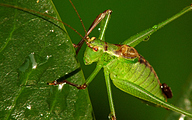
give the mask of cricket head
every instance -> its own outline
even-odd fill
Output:
[[[84,61],[85,65],[88,65],[94,63],[92,62],[97,62],[102,55],[103,51],[103,47],[104,41],[99,40],[94,37],[91,38],[91,40],[90,38],[86,44],[87,44],[87,47],[84,53]]]

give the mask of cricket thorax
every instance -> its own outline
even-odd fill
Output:
[[[122,58],[132,59],[140,57],[139,56],[139,55],[136,49],[127,45],[115,45],[118,46],[119,49],[113,52],[119,57],[124,57]]]

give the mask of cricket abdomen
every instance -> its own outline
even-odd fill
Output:
[[[167,98],[163,93],[161,88],[161,84],[159,81],[158,77],[155,72],[151,65],[140,55],[139,56],[138,62],[132,63],[122,61],[121,59],[117,60],[116,64],[111,70],[110,75],[113,82],[118,88],[141,99],[148,101],[151,101],[146,99],[150,99],[148,98],[144,98],[147,96],[142,96],[139,91],[133,91],[129,88],[125,88],[129,86],[128,85],[124,85],[124,83],[132,83],[140,88],[144,89],[151,93],[153,95],[157,97],[162,100],[166,100]]]
[[[168,98],[171,97],[172,93],[170,94],[171,90],[168,86],[166,87],[167,86],[162,87],[162,85],[159,80],[157,75],[152,66],[140,55],[138,53],[136,49],[130,46],[126,45],[112,44],[100,41],[96,41],[100,43],[99,49],[101,49],[104,53],[101,59],[104,61],[105,66],[110,72],[111,79],[112,79],[114,84],[120,89],[126,92],[144,100],[149,101],[150,98],[147,99],[148,96],[139,94],[142,93],[138,90],[133,91],[133,89],[129,89],[132,87],[136,87],[134,89],[137,87],[145,92],[146,91],[150,93],[153,96],[166,101],[168,94]],[[114,56],[113,60],[111,59],[106,59],[106,58]],[[92,44],[96,44],[93,41]],[[132,83],[132,86],[128,86],[131,85]],[[147,94],[149,93],[144,93]],[[159,103],[154,103],[157,104]]]

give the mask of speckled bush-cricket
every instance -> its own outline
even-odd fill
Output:
[[[87,47],[85,54],[84,60],[86,65],[93,62],[97,62],[97,66],[96,68],[87,80],[85,84],[81,85],[77,85],[66,80],[60,82],[56,81],[48,84],[51,85],[56,85],[62,83],[66,83],[74,86],[80,89],[85,89],[94,78],[100,69],[104,67],[104,71],[107,88],[110,106],[111,112],[110,116],[112,119],[116,119],[111,90],[110,83],[110,77],[113,82],[115,86],[124,91],[142,100],[153,104],[157,106],[163,107],[192,117],[190,113],[184,111],[166,102],[167,98],[171,98],[172,94],[171,89],[165,83],[161,84],[154,70],[148,62],[133,48],[143,40],[148,40],[150,35],[159,29],[173,20],[179,17],[183,14],[191,10],[191,5],[169,19],[142,32],[132,37],[127,40],[122,44],[112,44],[104,42],[104,35],[108,21],[112,10],[107,10],[100,14],[95,20],[88,31],[83,39],[79,44],[74,46],[79,48],[77,51],[81,48],[83,41],[86,41]],[[92,30],[102,19],[101,32],[100,36],[96,39],[95,37],[89,38],[88,35]]]
[[[121,90],[130,94],[148,103],[151,103],[157,106],[172,110],[188,116],[192,118],[192,114],[178,108],[168,103],[167,102],[167,98],[172,98],[172,93],[171,89],[168,85],[164,83],[160,83],[160,81],[155,71],[151,65],[147,61],[144,57],[140,55],[134,47],[142,41],[148,40],[151,35],[158,30],[164,26],[192,9],[192,5],[185,8],[181,11],[175,15],[168,19],[138,34],[131,37],[125,41],[121,44],[112,44],[105,41],[104,36],[107,25],[110,18],[111,10],[107,10],[97,16],[97,17],[92,24],[85,36],[79,43],[78,45],[74,45],[75,47],[79,47],[76,52],[77,54],[84,40],[87,45],[84,55],[84,61],[86,65],[92,64],[93,62],[97,62],[96,68],[83,85],[78,85],[70,82],[66,80],[60,81],[54,81],[48,85],[56,85],[64,83],[77,87],[79,89],[85,89],[90,83],[101,69],[102,67],[104,70],[105,80],[107,88],[109,102],[110,108],[111,114],[110,112],[109,118],[115,120],[116,118],[111,89],[110,80],[111,79],[114,85]],[[98,38],[94,37],[90,38],[88,36],[90,32],[94,29],[96,25],[100,23],[102,20],[100,34]]]

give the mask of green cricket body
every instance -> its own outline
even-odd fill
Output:
[[[108,15],[102,24],[101,22],[102,29],[99,38],[97,39],[94,37],[90,39],[88,38],[86,42],[87,46],[84,56],[84,61],[86,65],[88,65],[94,62],[98,62],[96,68],[83,85],[78,86],[77,88],[83,89],[93,80],[96,75],[102,67],[104,70],[105,80],[107,89],[110,108],[111,112],[109,116],[113,120],[117,119],[116,118],[112,97],[110,81],[110,77],[115,86],[121,90],[134,96],[144,101],[153,105],[166,108],[185,115],[192,118],[192,114],[177,107],[167,102],[167,98],[172,98],[172,92],[170,88],[165,83],[161,84],[157,75],[155,71],[151,65],[140,55],[139,55],[137,51],[134,47],[141,42],[149,39],[152,34],[164,26],[192,9],[192,5],[185,8],[181,11],[170,18],[154,26],[135,35],[124,41],[122,45],[116,44],[112,44],[105,42],[103,37],[106,26],[109,20]]]
[[[146,102],[155,106],[162,107],[166,108],[164,109],[169,109],[182,114],[192,117],[192,114],[181,109],[169,103],[167,103],[167,98],[171,98],[172,96],[172,92],[170,88],[165,83],[161,84],[157,75],[152,66],[140,55],[138,53],[136,49],[132,47],[127,45],[111,44],[101,40],[99,40],[94,37],[87,42],[88,47],[87,47],[84,55],[84,59],[85,65],[88,65],[94,63],[92,62],[96,62],[99,67],[95,69],[97,71],[94,71],[96,74],[92,74],[88,79],[90,79],[94,78],[97,73],[103,66],[104,70],[104,71],[107,87],[110,86],[109,79],[109,75],[114,85],[121,90],[134,96]],[[114,105],[113,107],[110,103],[112,109],[110,115],[115,116],[112,114],[116,113],[113,111]],[[89,84],[89,80],[87,82],[87,84]],[[83,88],[85,84],[81,86]],[[111,119],[116,119],[115,117]],[[111,96],[109,95],[109,97],[113,97]],[[108,101],[111,102],[113,101]]]
[[[106,10],[102,13],[98,15],[92,24],[85,36],[82,40],[86,42],[87,46],[86,50],[84,54],[84,59],[85,65],[93,64],[92,63],[97,61],[97,65],[95,69],[92,73],[87,79],[84,84],[80,85],[70,82],[66,80],[61,81],[54,81],[51,83],[47,83],[50,85],[57,85],[61,83],[65,83],[74,86],[79,89],[85,89],[95,77],[99,71],[103,68],[108,96],[110,109],[111,113],[109,115],[109,119],[116,120],[115,108],[114,107],[111,89],[110,78],[115,86],[121,90],[134,96],[150,104],[172,110],[179,113],[183,114],[192,118],[192,114],[177,107],[167,102],[167,98],[172,98],[172,92],[169,86],[165,83],[161,84],[157,75],[155,71],[151,65],[140,55],[134,47],[141,42],[149,39],[152,34],[163,27],[167,24],[189,11],[192,10],[192,4],[170,18],[154,26],[135,35],[124,41],[122,45],[120,44],[112,44],[105,42],[104,34],[112,11],[110,10]],[[100,34],[98,38],[93,37],[90,39],[88,35],[95,27],[101,21],[100,30]],[[81,48],[83,42],[81,41],[76,46]],[[78,48],[76,52],[77,54],[79,49]]]
[[[90,64],[93,62],[99,62],[103,61],[103,67],[107,69],[110,73],[110,77],[113,82],[115,86],[123,91],[128,93],[132,95],[145,101],[151,102],[157,105],[157,106],[161,106],[158,104],[150,99],[145,95],[141,95],[140,91],[132,90],[132,88],[125,83],[131,83],[135,85],[135,87],[140,87],[146,90],[153,95],[163,101],[167,101],[167,96],[162,92],[161,85],[162,85],[159,80],[157,75],[152,66],[140,55],[138,53],[136,49],[127,45],[122,45],[112,44],[99,40],[96,39],[90,42],[90,44],[91,48],[89,47],[88,46],[85,52],[84,59],[86,65]],[[95,47],[97,47],[96,51]]]

